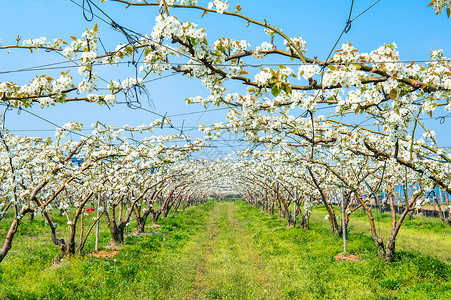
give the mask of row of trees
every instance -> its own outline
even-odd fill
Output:
[[[134,214],[141,231],[148,216],[155,220],[169,211],[213,192],[212,186],[230,186],[241,193],[246,200],[271,213],[276,209],[295,226],[294,215],[300,215],[301,226],[308,228],[311,205],[317,201],[326,207],[332,233],[341,235],[353,211],[361,206],[367,212],[369,225],[381,259],[391,262],[395,246],[396,237],[408,213],[427,202],[434,188],[438,187],[447,193],[451,192],[451,156],[427,124],[435,112],[451,111],[451,66],[442,49],[432,51],[429,62],[419,63],[402,61],[395,44],[385,44],[367,53],[361,52],[350,43],[344,44],[324,61],[307,52],[307,42],[299,36],[289,37],[282,30],[265,21],[258,21],[240,13],[240,4],[232,11],[228,2],[216,0],[204,7],[191,0],[130,1],[114,0],[127,6],[154,7],[157,15],[152,33],[141,35],[115,23],[115,27],[126,36],[128,44],[120,44],[112,51],[99,54],[99,30],[97,24],[69,43],[60,38],[50,42],[44,39],[17,40],[15,45],[0,46],[0,50],[12,51],[18,49],[57,51],[69,60],[78,64],[79,79],[64,73],[56,79],[42,73],[25,86],[12,82],[0,82],[0,100],[9,107],[28,107],[37,103],[43,107],[59,102],[86,101],[114,106],[118,97],[143,88],[146,77],[172,71],[201,82],[210,94],[206,97],[188,97],[186,102],[228,107],[229,111],[226,121],[201,127],[210,139],[226,131],[244,135],[252,148],[239,154],[239,161],[197,162],[186,160],[186,153],[197,150],[202,143],[176,148],[164,146],[173,137],[145,140],[134,146],[117,131],[100,125],[89,138],[76,144],[72,142],[62,143],[59,134],[54,142],[3,135],[3,178],[6,183],[4,207],[16,209],[16,217],[1,253],[6,255],[20,220],[26,213],[39,212],[50,218],[47,208],[58,201],[63,209],[72,208],[72,217],[67,213],[71,236],[68,243],[58,239],[52,229],[53,240],[67,253],[75,252],[75,228],[84,207],[92,196],[100,197],[114,241],[123,241],[123,228]],[[268,39],[252,49],[248,41],[225,38],[208,41],[207,30],[192,22],[179,20],[174,14],[179,10],[194,10],[209,14],[222,14],[265,30]],[[113,65],[131,60],[138,71],[136,76],[117,81],[110,81],[107,94],[100,93],[96,69],[101,65]],[[390,195],[388,202],[392,212],[392,232],[385,240],[377,232],[370,203],[381,190]],[[15,147],[21,148],[24,141],[38,147],[49,146],[47,152],[17,158]],[[342,199],[345,222],[338,222],[331,199]],[[76,152],[84,161],[81,168],[71,168],[66,165]],[[413,194],[398,195],[394,188],[399,185],[416,188]],[[430,1],[437,13],[441,13],[450,1]],[[443,221],[449,224],[450,205],[441,212]],[[269,57],[284,62],[276,67],[266,63]],[[400,213],[394,207],[396,198],[404,204]],[[289,211],[290,203],[296,203],[296,214]],[[287,64],[293,62],[300,64],[296,71]],[[64,189],[72,197],[58,197]],[[162,203],[158,211],[153,208],[155,201]],[[242,83],[245,88],[237,88],[232,82]],[[148,127],[160,126],[163,119]],[[256,72],[254,67],[256,63],[262,67]],[[136,61],[134,57],[143,57],[143,61]]]
[[[434,194],[435,184],[427,185],[417,172],[408,169],[395,163],[387,163],[383,161],[372,161],[365,157],[353,156],[345,161],[336,161],[306,158],[303,153],[295,154],[284,151],[268,149],[264,151],[253,150],[242,153],[243,157],[252,158],[239,163],[237,168],[244,171],[239,172],[239,180],[235,180],[236,186],[246,201],[256,206],[260,207],[261,211],[270,214],[278,213],[281,218],[285,218],[290,226],[298,226],[308,229],[311,210],[313,206],[323,206],[327,211],[326,220],[328,220],[332,234],[342,235],[352,220],[352,213],[359,209],[363,210],[368,216],[368,225],[380,258],[386,261],[392,261],[396,239],[404,221],[412,213],[425,205],[436,204],[440,209],[440,215],[445,224],[450,225],[450,216],[451,208],[447,197],[444,211]],[[388,208],[392,215],[391,230],[389,236],[382,237],[374,220],[375,209]],[[403,184],[403,191],[394,188],[400,184]],[[384,200],[381,196],[382,192],[387,196]],[[342,212],[338,213],[337,208],[342,207]]]
[[[1,166],[0,221],[10,222],[0,254],[0,261],[5,258],[12,246],[14,237],[23,219],[28,215],[32,218],[42,215],[49,227],[49,233],[54,244],[59,247],[64,255],[80,253],[96,222],[104,215],[112,236],[112,241],[119,243],[124,242],[124,230],[134,217],[137,223],[137,231],[143,232],[149,215],[153,223],[161,216],[166,217],[169,211],[207,200],[211,193],[211,186],[205,180],[199,166],[200,162],[188,159],[192,153],[200,150],[204,145],[199,139],[181,146],[172,143],[180,136],[153,136],[137,141],[130,137],[130,133],[144,133],[160,125],[162,121],[157,121],[147,126],[119,128],[97,124],[90,135],[84,136],[78,143],[66,137],[68,132],[75,133],[81,124],[73,123],[67,124],[56,132],[54,140],[48,139],[19,137],[4,131],[1,136],[2,142],[0,160]],[[99,211],[98,215],[88,228],[84,229],[83,221],[90,207],[96,207]],[[57,224],[52,219],[55,213],[63,213],[67,224]],[[69,236],[64,238],[58,237],[59,225],[68,227]]]

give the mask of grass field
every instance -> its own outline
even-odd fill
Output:
[[[254,207],[239,202],[210,202],[204,205],[192,207],[158,222],[159,226],[147,227],[148,235],[136,236],[130,235],[120,249],[106,249],[109,239],[109,234],[104,227],[101,234],[102,256],[98,257],[88,254],[93,248],[93,236],[88,240],[85,256],[62,259],[55,259],[59,250],[52,244],[41,219],[32,222],[24,221],[23,226],[10,254],[0,265],[0,298],[13,299],[451,299],[451,231],[433,219],[417,219],[406,222],[397,245],[399,250],[393,263],[389,264],[378,260],[372,240],[368,235],[365,216],[357,214],[351,219],[351,231],[348,241],[348,251],[360,257],[359,262],[345,262],[335,261],[334,256],[343,251],[341,238],[331,236],[322,209],[316,209],[312,215],[311,230],[296,228],[286,228],[286,222],[275,216],[267,216]],[[389,218],[380,214],[378,225],[382,231],[388,230]],[[0,233],[6,229],[0,226]]]
[[[406,218],[403,223],[400,231],[397,237],[396,244],[397,249],[417,252],[438,258],[451,264],[451,227],[445,225],[439,218],[434,218],[414,216],[413,219]],[[356,211],[350,218],[349,227],[350,235],[357,234],[361,234],[371,235],[368,219],[367,215],[361,211]],[[376,228],[379,236],[385,239],[389,237],[391,229],[391,213],[388,212],[380,213],[375,210],[374,215]],[[323,217],[327,214],[325,209],[318,208],[314,210],[311,219],[316,223],[326,223]],[[342,213],[337,210],[336,214],[339,215]]]

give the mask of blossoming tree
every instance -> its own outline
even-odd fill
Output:
[[[18,40],[15,45],[0,46],[0,50],[15,51],[22,49],[56,51],[78,65],[79,76],[75,78],[64,71],[57,79],[41,74],[24,85],[8,81],[0,83],[0,101],[10,107],[28,107],[37,103],[42,107],[70,101],[87,101],[105,105],[114,105],[118,95],[143,88],[144,79],[151,75],[160,75],[172,71],[201,82],[208,91],[209,97],[187,97],[187,103],[224,106],[229,109],[226,121],[201,127],[208,137],[214,132],[244,133],[244,139],[254,146],[264,145],[266,150],[246,158],[256,161],[255,171],[240,174],[237,187],[250,202],[259,203],[271,211],[276,205],[280,214],[293,220],[289,207],[293,201],[298,207],[312,197],[318,199],[327,209],[332,232],[342,232],[330,199],[337,196],[340,189],[344,189],[343,206],[352,213],[351,198],[365,209],[380,258],[391,262],[396,236],[407,214],[426,201],[434,186],[451,193],[450,155],[423,120],[438,111],[451,111],[451,66],[443,50],[432,50],[430,61],[424,63],[402,62],[395,43],[385,44],[369,52],[361,52],[350,43],[344,44],[324,61],[307,52],[307,42],[299,36],[289,37],[280,29],[267,22],[255,20],[240,13],[242,7],[237,4],[233,10],[227,1],[215,0],[203,7],[195,0],[130,1],[113,0],[127,6],[156,7],[155,25],[150,33],[141,35],[113,23],[127,38],[128,43],[103,54],[98,52],[99,30],[97,24],[69,43],[61,38],[49,43],[45,38]],[[80,199],[71,203],[79,205],[70,226],[82,212],[84,203],[105,184],[104,206],[113,209],[105,212],[114,240],[121,241],[121,232],[133,214],[145,225],[145,215],[151,214],[154,219],[180,204],[192,188],[192,183],[207,182],[211,180],[189,177],[162,179],[166,176],[148,170],[181,161],[180,151],[166,152],[166,147],[131,147],[125,142],[124,149],[102,149],[100,144],[68,144],[65,149],[74,153],[80,150],[93,165],[110,157],[118,162],[104,174],[94,168]],[[254,48],[245,40],[222,38],[212,41],[207,39],[207,30],[192,22],[179,20],[175,15],[180,10],[198,10],[204,14],[220,14],[255,25],[265,30],[269,37]],[[398,216],[394,212],[392,233],[385,243],[375,230],[371,208],[363,196],[375,197],[375,193],[382,188],[393,195],[393,188],[399,181],[419,187],[410,199],[404,199],[405,210]],[[22,173],[16,171],[7,141],[4,145],[5,180],[11,184],[6,190],[10,199],[18,196],[43,209],[52,201],[40,202],[34,198],[41,189],[39,182],[50,182],[47,177],[23,186],[19,184]],[[130,59],[137,70],[137,76],[109,81],[107,94],[99,93],[97,66],[114,65]],[[49,154],[60,158],[46,167],[55,176],[72,178],[60,164],[66,162],[62,151],[54,147]],[[294,70],[285,63],[275,67],[264,65],[269,57],[277,57],[287,62],[296,61],[300,66]],[[449,1],[434,0],[429,3],[437,13],[450,12]],[[115,208],[129,206],[124,219],[114,220]],[[20,217],[34,207],[27,205],[15,213]],[[137,207],[145,197],[148,211],[144,212]],[[108,133],[107,143],[118,138],[114,133]],[[49,194],[59,194],[60,181]],[[371,125],[355,122],[355,118],[371,121]],[[256,60],[262,65],[257,73],[253,68]],[[231,82],[243,83],[245,89],[236,88]],[[151,160],[150,165],[141,167],[143,158]],[[12,204],[4,204],[6,210],[18,204],[14,199]],[[218,172],[215,176],[231,178],[229,174]],[[152,208],[156,201],[162,203],[158,211]],[[143,57],[143,61],[134,61],[137,54]],[[155,163],[155,158],[160,158],[164,151],[162,162]],[[309,208],[307,204],[304,216],[307,221]],[[261,173],[272,174],[259,179]],[[101,136],[101,131],[96,131],[95,137]],[[30,140],[32,144],[42,141]]]

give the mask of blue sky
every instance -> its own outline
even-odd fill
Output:
[[[369,52],[383,44],[396,42],[402,59],[407,60],[417,60],[428,59],[431,51],[437,48],[443,49],[448,57],[451,56],[451,20],[444,15],[435,16],[433,9],[427,6],[428,0],[396,1],[383,0],[352,22],[351,30],[343,36],[339,44],[351,42],[361,51]],[[280,28],[289,36],[302,36],[307,42],[307,56],[322,59],[326,57],[345,25],[352,1],[294,1],[282,0],[276,1],[229,1],[232,8],[239,3],[243,8],[242,13],[258,20],[267,20],[270,24]],[[102,40],[108,50],[112,50],[120,42],[125,43],[124,37],[101,21],[95,18],[93,22],[87,22],[83,17],[81,8],[69,0],[25,0],[11,1],[1,0],[0,37],[3,45],[14,44],[16,36],[20,35],[24,39],[44,36],[49,39],[58,38],[69,40],[71,35],[78,36],[84,31],[85,27],[92,27],[95,21],[99,24]],[[125,124],[138,125],[154,120],[155,116],[143,110],[132,110],[121,104],[111,109],[87,103],[75,103],[42,109],[37,106],[29,111],[61,125],[69,121],[78,121],[88,126],[97,120],[110,124],[121,125]],[[206,95],[206,91],[197,80],[183,78],[179,75],[170,78],[154,81],[147,86],[156,112],[171,115],[203,110],[202,106],[194,105],[187,106],[183,100],[188,96]],[[248,40],[253,47],[269,39],[261,28],[251,26],[247,29],[244,21],[221,15],[208,14],[200,20],[200,11],[186,11],[172,9],[171,13],[183,20],[190,20],[206,28],[210,44],[218,37],[228,37]],[[107,1],[101,5],[99,0],[95,2],[118,23],[141,33],[150,33],[158,10],[154,7],[131,7],[126,10],[123,4]],[[58,54],[40,51],[38,55],[31,55],[23,50],[15,50],[10,54],[0,50],[0,71],[10,70],[63,60]],[[14,110],[6,114],[6,127],[18,134],[49,136],[52,132],[30,130],[54,129],[53,126],[23,111],[19,116]],[[189,128],[198,125],[199,121],[205,124],[224,121],[224,111],[219,111],[172,118],[174,125]],[[0,81],[16,81],[22,84],[27,82],[35,75],[31,71],[9,74],[0,74]],[[111,69],[99,72],[108,79],[121,79],[133,74],[132,69]],[[359,14],[375,1],[356,0],[353,9],[352,18]],[[436,126],[439,132],[451,122],[449,119],[444,125]],[[278,63],[282,61],[275,58],[268,62]],[[151,109],[145,100],[142,107]],[[193,135],[201,136],[194,129]],[[72,0],[80,4],[83,0]],[[217,150],[229,148],[225,145]],[[206,5],[208,1],[198,1]]]

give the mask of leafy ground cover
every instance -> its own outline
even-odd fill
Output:
[[[119,248],[108,249],[109,234],[104,227],[101,236],[102,251],[98,256],[88,255],[60,260],[56,259],[58,251],[50,244],[44,230],[39,229],[39,220],[31,222],[29,227],[14,244],[14,250],[0,266],[0,298],[13,299],[217,299],[451,299],[451,272],[449,248],[442,249],[426,242],[413,246],[402,241],[411,238],[418,241],[428,236],[432,241],[448,240],[448,229],[440,230],[433,220],[409,220],[399,243],[399,250],[394,263],[389,264],[378,260],[371,238],[366,234],[363,216],[356,215],[352,220],[352,230],[348,240],[348,250],[359,257],[358,262],[337,261],[333,258],[342,251],[341,237],[331,236],[321,209],[316,209],[312,216],[311,230],[286,227],[286,222],[277,217],[263,214],[257,209],[243,202],[210,202],[202,206],[195,206],[159,221],[157,226],[147,228],[149,234],[139,236],[129,235],[126,239],[126,243]],[[388,218],[380,217],[381,228],[390,222]],[[89,240],[86,251],[93,249],[93,241]]]

